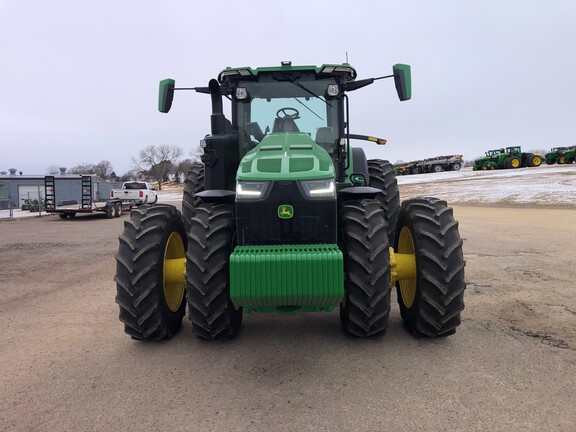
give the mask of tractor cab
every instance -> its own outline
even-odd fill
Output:
[[[206,178],[206,190],[235,190],[236,171],[243,157],[252,152],[250,158],[256,158],[254,150],[263,152],[310,150],[323,161],[327,156],[333,161],[334,177],[338,183],[345,183],[354,170],[350,139],[365,139],[384,145],[386,140],[360,135],[349,134],[348,101],[345,93],[368,85],[381,78],[394,77],[397,92],[401,101],[411,99],[410,66],[399,63],[393,67],[393,75],[356,81],[356,70],[348,64],[313,66],[292,66],[291,62],[282,62],[281,66],[257,68],[226,68],[206,87],[192,88],[198,92],[212,94],[211,134],[200,143],[204,150],[203,163],[212,168]],[[168,79],[160,83],[159,111],[169,112],[175,88],[174,80]],[[231,101],[231,119],[226,119],[223,113],[222,96]],[[307,176],[303,161],[297,161],[299,176]],[[238,173],[239,178],[254,166],[244,163]],[[274,170],[274,163],[263,163],[272,176],[279,171]],[[359,174],[366,176],[365,170]]]

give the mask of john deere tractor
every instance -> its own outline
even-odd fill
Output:
[[[569,147],[559,147],[553,148],[546,154],[545,158],[546,164],[555,164],[553,163],[562,164],[569,164],[573,163],[576,158],[576,146],[571,146]]]
[[[208,340],[231,338],[239,332],[244,312],[281,313],[328,311],[339,308],[341,324],[348,334],[363,338],[385,333],[388,325],[392,286],[396,286],[401,315],[407,328],[415,334],[432,337],[452,335],[460,323],[465,288],[462,243],[452,211],[444,200],[418,197],[401,203],[392,165],[386,160],[367,160],[362,148],[352,146],[353,139],[385,144],[383,139],[350,133],[349,92],[360,90],[382,78],[393,78],[400,101],[411,99],[410,66],[395,64],[392,75],[356,80],[356,70],[347,63],[316,66],[295,66],[286,61],[279,66],[259,68],[226,68],[205,87],[191,88],[212,97],[211,133],[202,140],[202,162],[190,170],[184,189],[182,213],[171,205],[145,206],[132,211],[120,237],[115,280],[121,320],[131,338],[148,341],[170,338],[179,330],[187,307],[194,334]],[[160,81],[159,111],[169,112],[176,89],[174,79]],[[230,119],[224,116],[223,99],[230,100]]]
[[[519,146],[490,150],[485,153],[485,156],[475,160],[473,168],[475,170],[511,169],[523,167],[536,167],[541,165],[542,161],[542,156],[538,153],[532,153],[522,152],[520,146]]]

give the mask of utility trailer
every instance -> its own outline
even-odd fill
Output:
[[[447,171],[456,171],[460,170],[463,164],[463,155],[448,155],[446,156],[440,156],[398,164],[394,166],[400,175],[428,173]]]
[[[463,155],[449,155],[447,156],[439,156],[422,160],[416,163],[416,167],[420,173],[426,173],[448,171],[458,171],[461,169],[463,162]]]
[[[51,176],[45,176],[44,180],[45,190],[45,212],[53,214],[57,214],[61,219],[72,218],[79,214],[88,214],[98,212],[105,213],[108,218],[118,217],[121,216],[124,210],[128,210],[135,204],[131,201],[123,201],[119,199],[108,199],[112,185],[111,183],[98,178],[94,175],[83,175],[79,176],[63,176],[59,177]]]

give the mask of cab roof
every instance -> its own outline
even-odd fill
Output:
[[[310,65],[308,66],[292,66],[291,62],[287,61],[283,61],[280,66],[262,67],[253,69],[249,67],[228,67],[221,72],[218,77],[218,81],[222,84],[228,84],[242,80],[257,80],[265,75],[271,75],[276,73],[280,73],[290,75],[291,73],[298,74],[305,72],[314,73],[317,78],[328,77],[339,77],[341,82],[350,82],[355,80],[357,75],[356,71],[349,63],[337,64],[324,64],[318,67]]]

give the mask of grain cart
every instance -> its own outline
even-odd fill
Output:
[[[361,338],[385,333],[388,323],[392,285],[396,285],[402,317],[407,328],[416,334],[433,337],[453,334],[460,323],[460,313],[464,306],[464,262],[458,225],[445,201],[433,198],[417,198],[400,202],[398,188],[391,164],[383,160],[366,160],[363,149],[350,145],[352,140],[362,139],[384,145],[385,140],[349,133],[353,123],[346,94],[360,89],[381,78],[393,77],[401,102],[411,98],[410,66],[395,64],[392,75],[356,80],[356,70],[349,65],[296,66],[284,61],[280,66],[259,68],[226,68],[205,87],[193,87],[196,92],[209,94],[212,102],[211,131],[201,142],[203,163],[192,168],[186,181],[182,215],[174,206],[158,205],[133,210],[120,236],[115,279],[121,320],[131,338],[148,341],[169,338],[180,329],[187,304],[194,334],[207,340],[231,338],[240,330],[243,312],[275,312],[330,311],[339,306],[341,324],[347,333]],[[159,111],[169,112],[176,89],[174,80],[168,79],[160,82]],[[231,120],[223,115],[223,97],[230,100]]]

